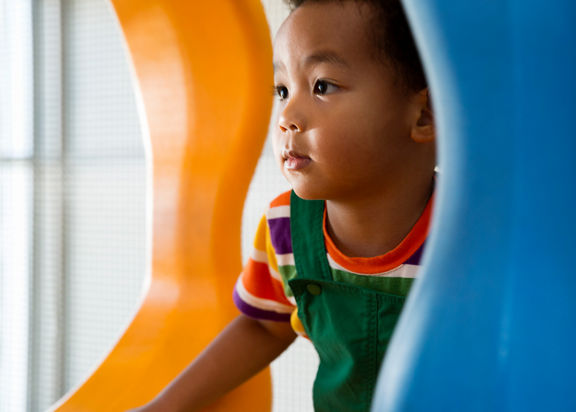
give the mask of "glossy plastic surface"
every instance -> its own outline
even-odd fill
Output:
[[[573,262],[576,251],[576,134],[573,123],[576,106],[576,3],[570,0],[543,3],[535,0],[464,1],[460,0],[404,0],[424,56],[439,124],[440,180],[431,240],[424,260],[425,270],[410,296],[383,367],[373,411],[576,411],[576,273]]]
[[[132,323],[109,355],[89,379],[55,406],[57,411],[121,411],[144,403],[152,398],[188,364],[237,313],[232,302],[233,285],[241,268],[240,237],[243,202],[266,135],[272,100],[272,56],[267,23],[259,0],[184,1],[180,0],[112,0],[125,35],[138,81],[151,141],[153,165],[153,206],[152,277],[148,292]],[[265,371],[210,409],[214,411],[268,411],[271,403],[269,373]]]

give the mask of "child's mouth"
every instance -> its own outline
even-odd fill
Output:
[[[293,171],[300,170],[304,168],[310,163],[311,159],[307,158],[302,158],[290,157],[285,160],[284,165],[285,169]]]
[[[307,156],[299,154],[293,151],[283,151],[284,165],[284,169],[291,171],[295,171],[300,170],[306,167],[312,160]]]

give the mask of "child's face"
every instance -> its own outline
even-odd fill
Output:
[[[390,68],[375,57],[376,51],[369,34],[370,6],[349,1],[341,3],[327,2],[306,4],[295,10],[282,25],[274,42],[275,85],[279,96],[279,109],[274,139],[275,155],[280,163],[283,173],[299,196],[308,199],[342,200],[370,196],[400,176],[403,160],[415,142],[411,140],[410,134],[415,115],[411,97],[400,84]]]

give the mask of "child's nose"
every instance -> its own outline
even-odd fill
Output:
[[[280,111],[278,119],[278,123],[279,127],[282,132],[300,132],[304,131],[305,127],[305,120],[302,112],[295,103],[294,99],[290,99]]]

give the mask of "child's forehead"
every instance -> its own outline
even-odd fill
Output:
[[[370,13],[369,6],[361,2],[351,1],[336,2],[330,1],[305,3],[291,13],[281,26],[274,40],[274,47],[275,61],[287,48],[301,50],[334,50],[352,48],[357,52],[373,54],[373,39],[369,36],[370,24]]]

